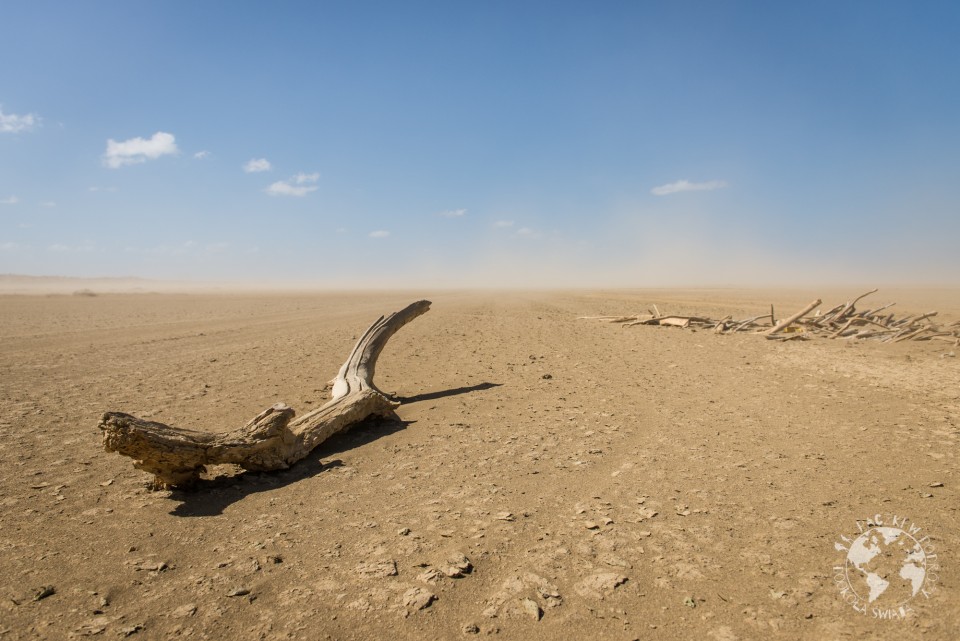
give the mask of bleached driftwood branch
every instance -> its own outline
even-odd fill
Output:
[[[294,420],[295,410],[281,403],[268,408],[239,429],[224,433],[209,433],[173,427],[161,423],[146,421],[125,413],[111,412],[104,414],[100,422],[105,450],[134,458],[134,467],[155,474],[155,487],[182,486],[195,482],[206,465],[232,463],[249,470],[262,471],[285,469],[306,456],[327,438],[372,415],[389,416],[399,404],[391,400],[378,389],[373,381],[378,357],[392,335],[407,323],[429,310],[430,301],[421,300],[387,317],[380,317],[360,338],[334,380],[330,401]]]
[[[774,309],[772,304],[769,313],[739,321],[727,316],[719,320],[694,316],[665,316],[654,306],[655,313],[626,316],[585,316],[580,318],[619,323],[624,327],[639,325],[668,325],[694,329],[707,329],[716,334],[746,332],[764,335],[771,340],[797,340],[816,335],[850,340],[871,339],[888,342],[938,340],[952,343],[960,348],[960,320],[945,326],[935,324],[930,319],[937,316],[937,311],[896,319],[893,313],[879,314],[895,304],[891,302],[872,310],[858,311],[855,305],[865,297],[878,291],[874,289],[822,313],[818,310],[814,316],[807,315],[822,303],[819,298],[787,318],[775,323]],[[770,325],[757,323],[768,318]]]

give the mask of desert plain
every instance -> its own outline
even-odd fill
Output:
[[[778,342],[747,334],[724,335],[666,327],[625,327],[578,317],[642,313],[654,304],[669,313],[745,317],[762,314],[772,303],[786,314],[821,296],[826,308],[854,297],[863,287],[804,290],[717,289],[515,292],[496,291],[119,293],[103,291],[1,295],[0,313],[0,639],[470,639],[955,639],[960,637],[960,363],[955,346],[945,341],[886,343],[824,339]],[[232,466],[212,467],[195,490],[150,491],[150,476],[102,447],[98,420],[105,411],[121,411],[179,427],[226,432],[280,401],[302,413],[327,401],[330,381],[360,334],[376,318],[425,297],[433,308],[394,335],[380,358],[376,382],[401,402],[395,418],[368,420],[322,444],[307,459],[285,471],[253,474]],[[922,542],[926,572],[920,594],[904,593],[893,565],[889,592],[872,603],[843,587],[852,569],[843,547],[874,526],[900,527]],[[947,289],[881,289],[871,300],[897,303],[898,314],[938,310],[942,322],[960,319],[960,291]]]

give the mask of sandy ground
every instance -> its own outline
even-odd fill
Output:
[[[453,639],[492,635],[506,639],[952,639],[960,637],[960,492],[960,364],[947,343],[883,344],[820,340],[777,344],[747,335],[724,336],[667,328],[618,326],[577,319],[581,315],[643,312],[654,302],[665,312],[745,316],[762,313],[772,301],[784,315],[820,295],[829,307],[860,291],[654,291],[575,293],[433,293],[238,295],[117,294],[0,296],[0,639],[131,638],[252,639]],[[302,412],[325,402],[324,386],[369,322],[422,296],[435,301],[431,311],[396,334],[381,357],[377,383],[403,400],[396,421],[370,421],[328,442],[291,470],[263,475],[216,467],[196,493],[147,491],[148,477],[123,457],[102,451],[97,422],[104,410],[123,411],[179,426],[220,431],[236,427],[278,400]],[[849,543],[873,515],[922,539],[928,555],[924,591],[914,597],[899,573],[904,551],[891,542],[873,569],[890,587],[861,614],[839,588]],[[881,291],[876,302],[897,301],[901,313],[939,309],[946,319],[960,318],[960,291]],[[877,618],[900,603],[905,598],[911,611],[906,621]],[[852,583],[866,596],[864,578],[851,566]]]

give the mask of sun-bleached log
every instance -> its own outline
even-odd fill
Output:
[[[776,325],[765,332],[768,335],[773,335],[778,333],[811,311],[822,303],[821,299],[817,299],[798,312],[787,318],[780,321]]]
[[[196,481],[207,465],[234,463],[248,470],[265,471],[284,469],[305,457],[324,440],[372,415],[390,416],[399,404],[391,400],[377,388],[373,381],[377,359],[389,339],[404,325],[429,310],[430,302],[422,299],[387,317],[380,317],[360,338],[334,380],[330,402],[295,419],[295,411],[281,403],[268,408],[239,429],[224,433],[213,433],[177,428],[118,412],[105,413],[100,422],[105,450],[134,458],[134,467],[155,474],[154,487],[187,486]]]

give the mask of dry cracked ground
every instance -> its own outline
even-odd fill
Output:
[[[178,426],[217,431],[235,428],[279,400],[302,412],[326,402],[327,385],[359,334],[375,319],[425,293],[17,295],[0,297],[0,639],[130,638],[139,639],[448,639],[490,637],[505,639],[951,639],[960,637],[960,501],[957,448],[960,431],[960,364],[950,343],[881,344],[826,340],[774,343],[752,335],[722,336],[673,328],[623,327],[577,317],[642,312],[655,303],[663,312],[745,317],[762,313],[770,301],[786,312],[820,295],[829,306],[858,294],[854,291],[656,291],[556,293],[436,292],[432,310],[397,333],[381,357],[376,381],[402,401],[395,420],[368,421],[322,445],[306,460],[279,474],[246,473],[231,467],[212,468],[196,492],[153,492],[129,459],[102,451],[97,422],[103,411],[122,411]],[[960,318],[960,293],[930,290],[876,293],[905,313],[939,309],[946,319]],[[880,553],[869,568],[847,563],[847,547],[874,526],[898,527],[924,543],[919,556],[905,538],[872,541]],[[902,567],[906,557],[927,572],[915,597]],[[889,587],[871,603],[869,573]]]

